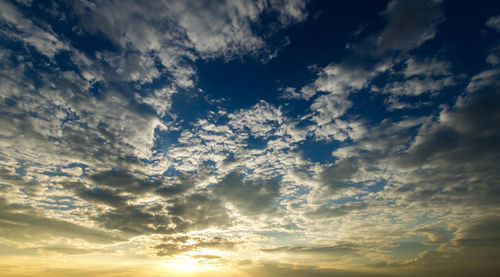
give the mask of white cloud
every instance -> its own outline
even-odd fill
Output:
[[[338,119],[345,114],[353,104],[349,97],[352,94],[357,92],[367,86],[372,79],[378,74],[387,70],[389,64],[382,62],[369,67],[370,68],[357,65],[351,65],[347,63],[333,64],[324,68],[319,72],[318,77],[315,81],[301,89],[302,98],[308,99],[319,92],[327,92],[316,97],[310,107],[311,113],[304,118],[310,118],[315,124],[310,129],[317,139],[322,140],[326,139],[328,140],[333,139],[343,141],[349,138],[357,138],[362,131],[359,123],[345,121]]]
[[[405,78],[405,81],[387,83],[381,91],[398,96],[406,95],[409,96],[416,96],[425,93],[437,93],[443,88],[451,86],[455,84],[454,78],[449,70],[450,66],[449,62],[440,61],[433,59],[425,59],[422,61],[418,61],[414,58],[411,58],[406,61],[406,67],[402,72]]]
[[[435,58],[425,59],[395,57],[385,58],[364,53],[356,45],[346,59],[319,69],[317,77],[301,89],[285,88],[285,98],[304,99],[310,106],[306,114],[289,115],[288,106],[261,101],[248,108],[224,111],[217,101],[206,100],[212,110],[188,123],[172,114],[173,96],[180,89],[191,89],[196,87],[196,72],[193,62],[199,59],[220,58],[229,59],[244,55],[266,55],[275,48],[266,41],[267,36],[253,31],[261,16],[273,12],[278,29],[306,18],[305,3],[300,1],[220,2],[163,2],[140,3],[80,2],[72,7],[87,32],[100,32],[120,49],[90,53],[71,48],[49,29],[43,30],[17,12],[2,12],[3,23],[18,27],[19,34],[7,38],[25,42],[49,58],[67,49],[78,70],[61,70],[54,66],[52,72],[36,72],[37,83],[24,73],[33,69],[35,61],[9,50],[0,51],[0,146],[0,190],[10,202],[0,199],[0,218],[9,224],[0,242],[25,247],[26,238],[34,239],[31,246],[43,252],[81,253],[82,239],[87,241],[86,250],[108,250],[129,248],[139,255],[176,253],[180,255],[214,245],[230,248],[237,255],[258,259],[281,254],[290,261],[327,267],[382,260],[390,262],[397,242],[410,241],[416,245],[444,245],[468,249],[466,238],[495,237],[472,228],[460,228],[452,239],[455,226],[486,212],[494,215],[498,197],[498,102],[497,69],[490,69],[471,78],[466,92],[450,107],[441,106],[438,117],[427,116],[391,118],[372,123],[348,113],[355,104],[353,94],[370,87],[376,78],[386,73],[398,81],[388,83],[375,97],[385,97],[395,106],[410,107],[398,97],[436,93],[455,84],[451,64]],[[386,11],[390,21],[378,42],[384,50],[408,50],[419,46],[435,34],[441,14],[434,2],[417,3],[417,14],[408,14],[407,2],[393,2]],[[302,155],[302,143],[329,143],[335,140],[331,160],[325,163],[313,162]],[[208,239],[207,234],[221,234],[240,238],[238,247],[233,248],[235,239]],[[487,224],[470,226],[498,226],[494,219]],[[408,23],[394,13],[409,15]],[[163,77],[167,80],[157,87],[153,84]],[[422,10],[422,5],[431,9],[428,16]],[[182,234],[198,231],[200,237]],[[119,245],[110,245],[119,240],[129,240]],[[370,63],[358,63],[368,56]],[[92,243],[111,243],[100,247]],[[164,244],[155,244],[162,237]]]
[[[498,82],[498,77],[500,74],[500,69],[496,68],[492,68],[494,69],[487,70],[480,73],[472,77],[466,89],[466,91],[470,93],[478,91],[487,88],[491,86],[495,86]]]
[[[69,50],[69,46],[59,38],[57,36],[53,31],[49,29],[45,30],[37,26],[30,20],[26,18],[19,12],[15,6],[2,0],[0,3],[0,17],[2,21],[14,27],[18,32],[13,32],[0,27],[0,32],[3,36],[10,37],[16,40],[22,41],[34,47],[41,53],[52,59],[56,53],[62,50]]]

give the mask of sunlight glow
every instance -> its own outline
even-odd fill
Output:
[[[191,273],[201,271],[209,271],[214,270],[217,268],[210,264],[205,263],[203,258],[195,258],[187,256],[183,256],[181,257],[175,258],[170,261],[166,262],[162,264],[164,267],[168,267],[170,270],[181,273]]]
[[[173,269],[180,272],[194,272],[198,270],[198,262],[196,259],[190,258],[184,258],[186,259],[179,260],[173,265]]]

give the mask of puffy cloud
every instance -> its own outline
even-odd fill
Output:
[[[263,101],[261,101],[250,109],[241,110],[237,112],[228,115],[228,118],[231,120],[228,125],[240,132],[248,129],[250,134],[255,137],[262,137],[266,138],[276,133],[276,128],[279,128],[283,121],[283,117],[280,109],[277,109],[268,103]]]
[[[405,268],[427,265],[432,258],[440,261],[473,253],[476,259],[492,260],[498,255],[484,241],[495,241],[499,173],[498,162],[498,70],[492,67],[472,77],[468,85],[463,85],[450,62],[414,50],[436,35],[438,24],[443,21],[440,2],[391,2],[383,14],[389,23],[363,40],[353,42],[344,57],[334,62],[325,61],[313,80],[297,89],[287,87],[283,99],[256,102],[248,108],[232,107],[197,88],[197,60],[250,58],[268,61],[283,44],[275,39],[285,27],[308,18],[305,1],[272,0],[268,1],[160,1],[155,3],[83,1],[66,4],[41,4],[30,7],[43,15],[38,18],[22,5],[1,2],[0,33],[10,43],[0,49],[0,190],[10,202],[0,201],[0,243],[44,255],[74,255],[116,253],[123,257],[128,253],[161,262],[181,256],[199,260],[216,260],[236,266],[249,257],[268,274],[253,266],[252,275],[279,274],[370,276],[364,273],[295,267],[293,274],[286,265],[259,265],[258,261],[281,259],[324,268],[378,263],[379,268]],[[191,100],[203,102],[207,109],[187,120],[175,111],[179,92]],[[392,104],[391,109],[356,110],[381,103]],[[320,162],[306,156],[305,149],[328,158]],[[451,86],[466,86],[464,94],[452,96]],[[495,67],[495,48],[491,48],[487,62]],[[430,101],[429,109],[405,110],[409,107],[421,107]],[[65,25],[62,32],[52,24],[58,20]],[[397,256],[412,258],[399,262]],[[81,40],[96,42],[86,46]],[[438,95],[445,88],[448,94]]]
[[[314,134],[317,140],[329,140],[333,139],[341,141],[351,138],[356,138],[362,130],[357,122],[341,120],[340,117],[344,116],[353,103],[349,98],[351,94],[355,93],[368,85],[369,81],[379,73],[387,70],[387,65],[383,62],[372,67],[366,67],[362,65],[355,64],[351,64],[349,60],[340,64],[332,64],[322,69],[318,74],[318,78],[312,83],[302,88],[301,93],[303,98],[308,99],[320,92],[327,92],[316,97],[310,107],[311,112],[307,117],[315,123],[310,131]]]
[[[367,82],[374,73],[371,73],[365,68],[348,64],[337,65],[333,64],[324,68],[319,72],[318,77],[313,84],[305,87],[302,90],[305,99],[309,99],[312,93],[311,92],[319,91],[330,92],[335,95],[344,96],[354,90],[358,90],[365,86]]]

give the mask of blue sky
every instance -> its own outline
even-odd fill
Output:
[[[500,5],[494,1],[310,1],[291,0],[233,1],[1,1],[0,6],[0,227],[0,272],[6,276],[57,274],[61,276],[162,276],[166,275],[209,276],[485,276],[499,270],[499,219],[500,95]]]

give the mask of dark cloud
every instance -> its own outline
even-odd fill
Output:
[[[423,140],[414,145],[402,161],[410,165],[421,164],[439,159],[443,162],[465,164],[473,162],[483,162],[486,158],[490,163],[492,159],[498,158],[500,150],[500,143],[498,143],[500,135],[496,128],[500,115],[499,103],[500,97],[500,90],[489,93],[483,94],[476,96],[472,96],[460,101],[456,107],[450,110],[446,110],[441,113],[439,126],[423,137]]]
[[[172,233],[176,230],[172,225],[173,219],[166,215],[165,211],[150,211],[148,207],[136,206],[131,206],[129,205],[110,210],[92,217],[92,219],[107,229],[118,230],[130,235],[143,235],[157,233]]]
[[[167,234],[199,230],[210,227],[226,227],[231,224],[230,218],[221,201],[205,191],[193,191],[186,193],[198,182],[206,177],[202,169],[198,174],[186,174],[178,176],[172,185],[163,185],[159,188],[160,182],[139,179],[131,174],[123,171],[113,171],[92,175],[91,180],[99,186],[68,182],[62,183],[66,189],[72,191],[75,195],[91,204],[105,204],[113,209],[96,209],[90,219],[106,229],[121,231],[128,235]],[[162,201],[144,204],[132,203],[140,197],[139,193],[149,192],[156,196],[162,196]]]
[[[164,242],[153,247],[158,251],[157,254],[159,256],[172,256],[186,252],[191,251],[195,251],[205,249],[233,250],[236,245],[236,243],[225,238],[221,237],[208,238],[194,237],[183,236],[179,237],[165,238],[165,242]],[[189,240],[189,244],[185,243]],[[217,255],[216,258],[220,258]]]
[[[497,216],[488,216],[476,218],[469,222],[464,222],[456,233],[454,238],[448,242],[442,242],[442,246],[436,250],[423,252],[416,258],[402,261],[382,262],[370,265],[372,267],[391,268],[403,276],[465,276],[474,276],[487,277],[492,276],[500,270],[498,263],[500,256],[499,246],[500,240],[500,236],[498,232],[500,225],[500,218]],[[426,232],[430,230],[422,230]]]
[[[25,191],[29,193],[36,193],[39,189],[39,183],[34,180],[30,180],[26,178],[24,178],[4,168],[0,168],[0,184],[3,184],[11,186],[15,186],[19,188],[21,188]]]
[[[98,188],[88,189],[82,186],[75,190],[75,195],[89,202],[94,203],[102,203],[114,207],[122,207],[126,205],[127,196],[125,197],[118,195],[117,191],[108,189]]]
[[[454,243],[463,249],[463,251],[469,253],[469,254],[484,255],[491,259],[494,259],[500,256],[500,217],[496,216],[491,216],[484,218],[480,218],[463,227],[457,232],[453,242]]]
[[[413,172],[414,181],[418,181],[419,185],[410,197],[415,200],[431,200],[443,203],[451,200],[459,202],[466,201],[470,204],[479,205],[487,205],[498,202],[500,198],[500,191],[497,185],[500,181],[500,133],[497,126],[500,119],[500,90],[495,89],[473,95],[468,95],[459,99],[455,107],[443,110],[440,115],[439,122],[427,128],[422,128],[413,145],[401,157],[397,158],[396,164],[403,168],[419,168]]]
[[[151,180],[144,176],[141,178],[135,175],[130,172],[123,170],[111,170],[104,172],[98,173],[90,176],[90,180],[94,181],[96,184],[113,188],[133,193],[141,193],[152,190],[159,187],[161,185],[161,181]]]
[[[0,236],[13,241],[27,241],[32,242],[36,240],[61,237],[83,239],[91,242],[102,243],[110,243],[122,240],[122,238],[106,232],[91,228],[86,227],[66,221],[50,217],[39,212],[32,207],[10,204],[4,199],[0,197]]]
[[[331,255],[354,254],[359,251],[359,247],[352,244],[346,243],[340,243],[333,246],[313,246],[309,247],[297,246],[287,246],[271,248],[260,249],[265,252],[285,252],[295,254],[310,254]]]
[[[119,198],[116,208],[111,210],[100,213],[91,218],[106,229],[119,230],[128,234],[142,235],[151,234],[168,234],[200,230],[211,227],[220,228],[229,226],[231,222],[230,218],[226,210],[221,201],[203,192],[198,192],[186,196],[169,199],[166,204],[148,205],[132,205],[123,203]],[[110,199],[103,202],[109,203]]]
[[[378,43],[382,51],[387,50],[409,50],[417,47],[426,41],[434,37],[437,24],[443,21],[441,1],[431,0],[420,1],[418,0],[393,0],[388,5],[387,9],[384,13],[388,16],[389,22],[378,38]]]
[[[323,205],[311,211],[305,213],[307,217],[314,218],[324,218],[339,217],[347,215],[352,212],[366,209],[368,206],[368,204],[360,202],[349,203],[349,204],[329,206],[330,205]]]
[[[269,180],[245,180],[243,175],[236,172],[232,172],[227,175],[215,186],[214,191],[216,195],[233,204],[237,207],[240,212],[250,215],[254,215],[274,212],[276,209],[274,205],[276,199],[279,195],[280,186],[277,181]]]
[[[174,218],[181,219],[182,224],[179,224],[178,228],[183,231],[187,230],[192,231],[212,227],[217,227],[221,228],[230,226],[232,222],[226,209],[221,201],[207,193],[203,192],[197,192],[185,197],[172,199],[168,201],[169,204],[167,208],[168,214]]]
[[[156,193],[166,198],[171,198],[190,191],[192,189],[198,184],[205,180],[208,176],[205,168],[201,166],[195,174],[191,174],[181,173],[177,176],[173,182],[165,183],[160,187],[155,190]]]
[[[353,271],[345,270],[327,269],[323,269],[312,266],[301,266],[288,264],[268,263],[266,264],[260,264],[257,266],[249,269],[243,270],[253,276],[274,277],[286,277],[330,277],[334,276],[341,277],[387,277],[393,275],[387,275],[370,272]]]
[[[320,180],[322,184],[328,188],[330,192],[335,193],[347,188],[353,187],[358,185],[351,181],[351,178],[358,172],[359,168],[358,159],[347,159],[338,162],[330,167],[325,168],[322,172],[320,176]]]

